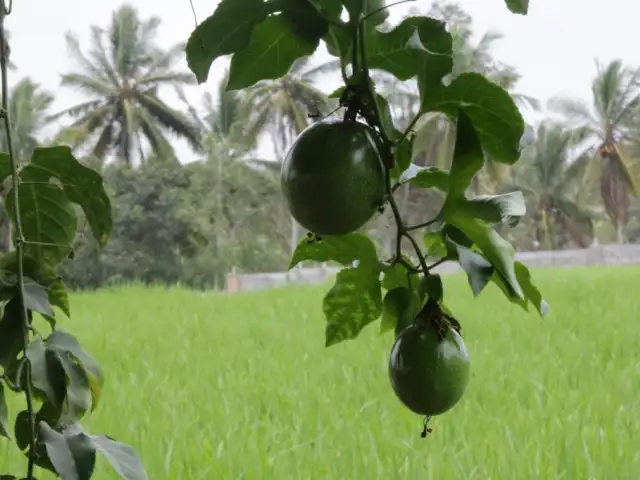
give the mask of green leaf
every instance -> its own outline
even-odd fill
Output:
[[[405,183],[409,182],[421,188],[436,188],[447,194],[449,187],[449,173],[436,167],[419,167],[413,164],[410,165],[416,168],[408,168],[400,178],[400,183]]]
[[[390,172],[392,178],[397,179],[401,178],[402,174],[408,169],[411,164],[412,143],[414,134],[411,132],[400,140],[396,146],[395,161],[395,166]]]
[[[19,185],[20,212],[24,236],[27,243],[24,249],[26,254],[32,256],[39,262],[56,266],[66,259],[71,249],[70,246],[74,241],[77,228],[77,218],[72,204],[60,186],[50,183],[44,183],[24,182]],[[10,218],[15,226],[13,188],[6,196],[5,207]]]
[[[504,239],[490,226],[481,220],[461,214],[460,212],[449,212],[446,217],[446,221],[460,229],[473,243],[482,253],[487,260],[499,271],[516,297],[524,300],[524,294],[518,282],[515,272],[514,261],[515,255],[515,251],[512,245]]]
[[[325,35],[324,40],[328,53],[333,56],[340,58],[344,64],[350,61],[352,48],[352,36],[349,28],[344,25],[338,25],[330,24],[328,33]]]
[[[313,54],[318,47],[319,41],[313,42],[299,38],[293,31],[285,19],[280,16],[270,16],[253,29],[250,42],[247,47],[233,55],[231,62],[228,81],[226,88],[228,91],[243,89],[251,86],[262,80],[281,78],[287,74],[296,59]]]
[[[468,199],[461,200],[455,202],[455,209],[464,211],[468,215],[479,219],[491,224],[508,224],[514,227],[526,213],[526,207],[524,197],[521,191],[515,191],[509,193],[497,195],[483,195]]]
[[[9,364],[15,361],[16,357],[22,350],[23,343],[22,312],[20,301],[16,297],[4,305],[2,317],[0,320],[0,367],[7,368]]]
[[[376,93],[374,97],[374,101],[376,102],[378,110],[380,114],[380,121],[381,127],[388,136],[392,138],[398,133],[394,126],[390,107],[388,101],[382,96]]]
[[[54,317],[54,313],[48,298],[48,293],[44,287],[29,277],[25,277],[24,280],[23,289],[25,297],[25,305],[27,309],[37,312],[50,317]]]
[[[384,275],[381,284],[385,290],[392,290],[399,287],[405,287],[414,288],[417,284],[417,275],[413,273],[410,273],[406,266],[401,263],[393,263],[395,264],[383,266]],[[404,255],[403,258],[407,263],[411,264],[411,260]]]
[[[81,164],[73,155],[72,150],[67,146],[55,146],[44,148],[36,148],[33,153],[29,164],[20,172],[21,180],[25,182],[48,182],[52,177],[59,180],[68,199],[81,207],[94,236],[100,246],[105,246],[109,238],[113,225],[111,204],[105,189],[102,176],[94,170]]]
[[[356,338],[363,328],[380,317],[382,310],[381,286],[379,279],[379,270],[360,266],[356,268],[346,268],[338,272],[334,286],[325,296],[323,302],[323,310],[327,320],[325,345],[328,347],[343,341]]]
[[[419,298],[412,290],[406,287],[399,287],[387,292],[384,298],[383,303],[380,334],[384,333],[390,330],[400,331],[413,322],[421,307]]]
[[[18,480],[16,476],[8,474],[4,474],[0,475],[0,480]],[[23,479],[21,480],[25,480],[27,479]],[[36,480],[35,478],[34,480]]]
[[[41,421],[38,425],[39,429],[39,439],[44,443],[49,458],[56,472],[62,479],[77,480],[89,480],[93,474],[96,460],[96,448],[91,438],[82,432],[72,435],[65,435],[56,431],[45,422]]]
[[[461,107],[470,119],[479,138],[483,150],[496,161],[508,164],[513,164],[520,158],[520,140],[524,133],[524,121],[512,97],[506,90],[477,73],[462,73],[447,86],[441,84],[425,88],[424,82],[419,78],[421,93],[421,112],[439,111],[455,119]]]
[[[458,262],[467,275],[469,284],[476,298],[490,281],[493,275],[494,267],[483,257],[479,254],[460,245],[454,244],[457,250],[458,258]]]
[[[12,174],[12,170],[11,166],[10,157],[7,152],[0,152],[0,185]]]
[[[6,438],[10,438],[9,432],[8,415],[8,409],[5,396],[4,389],[4,384],[0,380],[0,435]]]
[[[270,6],[262,0],[222,0],[212,15],[198,25],[189,38],[186,47],[186,57],[189,68],[196,76],[199,83],[206,82],[212,64],[215,59],[221,56],[235,53],[247,47],[249,44],[254,27],[265,19],[270,12]]]
[[[81,419],[92,406],[92,393],[89,379],[87,374],[80,362],[68,351],[58,350],[50,350],[56,357],[62,366],[66,375],[66,392],[63,407],[59,421],[61,425],[67,425],[75,423]]]
[[[297,247],[292,256],[288,269],[292,268],[300,262],[309,260],[321,263],[329,261],[335,261],[345,266],[349,265],[358,259],[361,263],[374,264],[378,263],[375,245],[367,235],[360,233],[350,233],[350,234],[335,236],[323,236],[321,241],[317,241],[311,242],[306,239],[302,240]]]
[[[528,12],[529,0],[505,0],[506,5],[511,12],[517,14],[526,15]]]
[[[85,371],[89,381],[92,400],[91,412],[98,406],[104,382],[104,373],[99,363],[85,350],[74,336],[61,330],[56,330],[48,336],[45,342],[48,349],[61,351],[70,353],[78,360]]]
[[[148,480],[147,474],[137,454],[131,447],[106,436],[91,436],[94,445],[98,452],[102,454],[120,477],[125,480]]]
[[[428,255],[428,256],[435,257],[446,258],[448,254],[447,250],[447,246],[444,238],[442,233],[438,231],[432,232],[425,232],[423,242]]]
[[[460,110],[458,117],[455,146],[451,167],[449,173],[449,185],[447,199],[443,208],[444,211],[450,203],[455,200],[464,197],[465,192],[471,183],[474,176],[482,167],[484,163],[484,158],[482,149],[478,135],[471,120],[467,115],[464,110]]]
[[[388,18],[389,14],[388,9],[380,10],[386,4],[386,0],[342,0],[342,4],[346,7],[350,20],[359,20],[363,17],[377,10],[379,11],[374,14],[366,20],[366,24],[375,25],[382,23]]]
[[[526,300],[532,303],[542,318],[548,314],[549,309],[549,305],[543,298],[538,288],[533,284],[529,270],[522,262],[515,262],[515,270],[518,281],[523,290]]]
[[[295,35],[308,42],[317,42],[327,34],[328,30],[328,22],[321,14],[316,6],[308,0],[281,0],[280,7],[282,10],[282,16],[286,21]]]
[[[62,365],[59,360],[53,352],[48,352],[41,338],[37,335],[29,345],[26,351],[26,356],[31,366],[31,381],[34,388],[39,392],[39,396],[44,396],[48,401],[57,411],[56,420],[60,418],[60,414],[66,391],[66,376]]]

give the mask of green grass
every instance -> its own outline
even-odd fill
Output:
[[[73,332],[102,363],[108,377],[101,406],[83,424],[94,433],[104,432],[137,448],[152,479],[294,479],[441,479],[637,479],[640,471],[640,326],[638,318],[640,268],[536,270],[534,276],[553,309],[546,321],[510,305],[492,285],[475,301],[463,276],[446,277],[446,303],[460,319],[472,360],[472,378],[465,397],[453,410],[432,420],[433,435],[420,439],[421,418],[408,412],[393,395],[387,376],[387,362],[392,335],[378,336],[378,324],[367,328],[357,340],[324,349],[321,298],[327,288],[299,288],[238,295],[201,294],[180,290],[131,288],[72,296],[73,320],[61,320],[61,327]],[[24,460],[4,439],[0,443],[0,471],[24,473]],[[96,479],[116,478],[100,459]],[[12,414],[17,413],[17,402],[11,401]],[[38,479],[52,478],[40,473]]]

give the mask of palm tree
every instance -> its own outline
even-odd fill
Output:
[[[14,154],[19,162],[24,162],[28,160],[38,143],[37,136],[44,125],[47,112],[54,99],[49,92],[42,90],[41,86],[27,77],[19,81],[10,91],[8,108],[11,125]],[[0,252],[9,251],[11,247],[10,222],[3,208],[0,214]],[[4,129],[0,133],[0,151],[7,152],[8,148],[6,135]]]
[[[310,56],[296,60],[287,74],[279,79],[261,81],[249,90],[244,102],[244,110],[247,120],[247,125],[244,131],[245,137],[257,140],[261,134],[266,133],[271,134],[278,159],[282,161],[287,149],[300,132],[309,125],[309,115],[318,112],[323,115],[329,113],[332,104],[324,93],[312,85],[321,75],[335,71],[337,62],[333,61],[316,66],[310,66]],[[299,225],[292,219],[291,241],[291,252],[295,249],[299,239]]]
[[[175,69],[175,64],[183,55],[183,45],[179,44],[167,50],[160,49],[155,42],[160,21],[156,16],[142,21],[134,6],[124,4],[113,13],[111,23],[106,30],[93,25],[91,48],[87,56],[83,53],[78,39],[69,32],[66,37],[70,53],[78,65],[78,71],[62,75],[62,85],[74,88],[87,94],[91,99],[53,115],[51,121],[68,115],[75,119],[63,132],[75,147],[90,145],[91,153],[102,159],[109,153],[114,152],[128,164],[134,163],[134,149],[142,161],[146,155],[142,140],[146,140],[155,154],[174,155],[167,134],[172,133],[187,140],[193,148],[200,149],[200,139],[197,130],[183,114],[167,105],[159,96],[159,88],[167,86],[178,88],[195,83],[193,74]]]
[[[572,162],[571,153],[584,139],[588,133],[583,129],[571,129],[559,124],[546,122],[540,124],[536,131],[535,140],[524,150],[522,159],[512,171],[512,182],[503,185],[502,192],[517,189],[522,191],[526,198],[528,216],[534,225],[536,239],[543,249],[554,250],[573,243],[584,249],[589,245],[594,235],[593,217],[596,213],[580,200],[579,194],[584,188],[584,170],[585,164],[580,157]]]
[[[584,173],[588,179],[600,178],[600,193],[607,215],[615,228],[617,243],[624,243],[626,226],[629,220],[630,193],[636,194],[635,176],[632,163],[625,154],[628,144],[637,134],[637,120],[640,110],[640,68],[625,67],[621,60],[615,60],[605,65],[596,62],[597,74],[592,83],[592,106],[577,100],[564,98],[552,98],[549,103],[551,108],[564,114],[569,122],[587,129],[589,133],[588,139],[594,146],[594,154],[582,159],[589,164]]]

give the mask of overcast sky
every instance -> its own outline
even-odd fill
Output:
[[[517,89],[544,102],[552,96],[562,94],[588,99],[591,80],[596,72],[594,60],[608,61],[619,57],[627,64],[640,65],[640,48],[636,44],[640,3],[630,0],[532,0],[529,16],[512,15],[501,0],[460,0],[459,4],[474,18],[475,31],[479,35],[490,29],[503,33],[506,37],[495,45],[494,54],[501,61],[514,65],[523,77]],[[64,108],[83,98],[73,90],[59,88],[59,74],[75,68],[68,58],[64,37],[66,30],[73,30],[86,40],[91,24],[105,26],[109,23],[112,11],[124,2],[120,0],[14,0],[13,12],[6,21],[11,37],[12,59],[19,71],[10,73],[13,82],[24,76],[30,76],[56,95],[55,109]],[[128,2],[136,5],[143,16],[158,15],[163,21],[160,31],[160,42],[167,45],[186,40],[194,27],[194,20],[189,0],[135,0]],[[226,63],[220,60],[214,63],[208,83],[191,89],[189,96],[195,102],[203,91],[215,92],[215,86]],[[198,20],[202,21],[211,14],[218,2],[214,0],[193,0]],[[392,8],[391,20],[397,22],[408,7],[401,5]],[[178,149],[185,162],[194,156],[183,145]],[[328,82],[320,87],[329,90],[336,82]],[[412,5],[422,6],[428,3],[424,0],[419,0]],[[269,155],[267,148],[262,153]]]

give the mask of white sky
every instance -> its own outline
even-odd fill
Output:
[[[618,57],[630,65],[640,65],[640,51],[636,42],[640,4],[630,0],[533,0],[528,16],[512,15],[501,0],[460,0],[459,4],[473,17],[475,31],[478,36],[490,29],[499,30],[505,37],[495,45],[494,56],[501,61],[514,65],[523,76],[517,90],[545,101],[553,95],[564,94],[588,99],[591,80],[596,72],[594,58],[605,62]],[[72,30],[85,39],[88,35],[90,25],[108,26],[112,11],[122,4],[122,0],[14,0],[13,12],[6,21],[11,37],[12,60],[18,67],[18,72],[10,72],[12,82],[27,74],[56,95],[55,110],[64,108],[83,98],[73,90],[59,88],[59,74],[75,68],[68,58],[64,36],[65,31]],[[143,16],[156,15],[163,19],[158,41],[167,45],[186,40],[195,25],[189,0],[131,0]],[[223,59],[214,63],[208,83],[189,90],[189,97],[196,103],[204,91],[215,92],[215,86],[226,63]],[[218,2],[214,0],[192,0],[200,22],[211,14]],[[401,5],[392,8],[391,18],[395,23],[408,7]],[[182,144],[177,147],[183,161],[193,160],[193,154]],[[329,92],[336,84],[333,80],[318,85]],[[265,144],[260,153],[270,157],[270,148]],[[427,6],[424,0],[407,5]],[[322,58],[329,58],[323,49]]]

